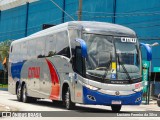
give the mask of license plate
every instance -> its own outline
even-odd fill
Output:
[[[117,101],[113,100],[112,103],[113,104],[121,104],[121,101]]]

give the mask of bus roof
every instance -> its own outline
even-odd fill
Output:
[[[134,36],[135,38],[136,34],[132,29],[125,27],[121,25],[111,23],[103,22],[99,22],[89,21],[91,22],[87,21],[78,21],[80,22],[76,22],[74,23],[78,23],[82,25],[84,29],[88,32],[95,33],[110,35],[121,36]]]
[[[13,42],[11,43],[13,44],[18,42],[22,42],[24,40],[31,39],[35,37],[38,37],[46,35],[55,32],[53,31],[58,31],[62,29],[66,29],[72,27],[83,29],[87,32],[92,33],[103,34],[119,36],[134,36],[135,38],[136,34],[132,29],[125,27],[124,26],[110,23],[103,22],[87,21],[71,21],[69,22],[63,23],[49,28],[44,30],[42,30],[31,35],[27,37],[16,40]]]

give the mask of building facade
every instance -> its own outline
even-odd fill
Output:
[[[114,23],[126,26],[136,31],[137,35],[142,43],[143,42],[151,44],[155,42],[159,42],[160,38],[160,0],[140,0],[142,1],[136,0],[82,0],[82,20],[89,21],[98,21]],[[0,41],[13,40],[21,38],[29,35],[38,31],[42,30],[42,24],[53,24],[55,25],[72,20],[63,12],[49,0],[0,0]],[[79,0],[54,0],[58,5],[76,20],[78,19]],[[153,47],[153,52],[152,71],[153,73],[153,67],[160,67],[160,55],[158,51],[160,51],[160,46],[156,46],[158,47]],[[146,57],[144,50],[143,51],[143,59],[147,58]]]

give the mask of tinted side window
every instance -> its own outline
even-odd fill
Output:
[[[54,35],[49,35],[48,37],[47,35],[46,42],[46,49],[45,56],[49,56],[47,57],[53,56],[56,52],[56,36]]]
[[[69,32],[69,34],[71,41],[77,39],[75,38],[79,38],[79,36],[80,32],[78,30],[74,29],[70,29]]]
[[[20,56],[21,52],[20,54],[21,48],[21,44],[20,43],[16,44],[14,50],[14,56],[15,54],[14,59],[15,62],[19,62],[20,60]]]
[[[10,52],[12,53],[13,47],[12,45],[10,48]]]
[[[36,58],[36,46],[35,48],[36,44],[36,41],[35,40],[32,40],[28,41],[28,58],[31,59]]]
[[[18,54],[18,50],[19,52],[18,48],[18,44],[14,44],[12,50],[12,55],[10,56],[12,61],[13,62],[17,62],[17,58],[19,57]]]
[[[56,44],[56,51],[57,55],[62,55],[67,57],[70,58],[70,52],[69,43],[67,31],[63,32],[60,32],[56,34],[57,41]]]
[[[40,37],[42,38],[37,38],[36,41],[36,47],[35,45],[36,49],[36,56],[40,58],[40,57],[44,57],[45,51],[45,37]]]
[[[13,53],[14,55],[13,50],[13,45],[11,45],[9,55],[9,62],[12,62],[13,60]]]
[[[27,58],[27,42],[22,42],[21,45],[21,56],[23,60],[26,60]]]

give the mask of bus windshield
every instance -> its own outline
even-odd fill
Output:
[[[118,79],[129,79],[126,74],[126,72],[128,73],[131,79],[135,79],[140,77],[140,73],[139,75],[140,69],[140,64],[139,51],[138,53],[136,38],[129,38],[117,37],[113,40],[115,41],[115,46],[117,58],[117,65]]]
[[[106,74],[105,79],[110,79],[111,64],[111,60],[114,53],[113,37],[111,36],[100,35],[94,34],[84,34],[84,40],[85,40],[87,44],[88,56],[86,60],[86,74],[88,75],[102,78],[104,76],[105,72],[107,72],[107,76]]]
[[[136,38],[132,39],[124,39],[123,41],[123,37],[116,37],[103,35],[93,34],[85,34],[84,33],[83,38],[86,42],[88,55],[86,59],[86,76],[89,76],[89,78],[100,78],[104,80],[104,82],[110,80],[111,80],[111,67],[112,69],[111,64],[114,61],[118,62],[117,63],[117,80],[128,80],[140,78],[140,59],[139,52],[137,46]]]

